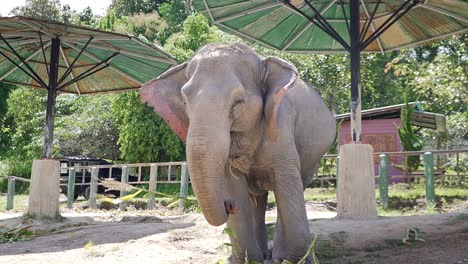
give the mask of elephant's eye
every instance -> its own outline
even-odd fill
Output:
[[[241,112],[243,108],[245,101],[243,98],[239,98],[234,101],[231,111],[231,114],[234,118],[238,116]]]

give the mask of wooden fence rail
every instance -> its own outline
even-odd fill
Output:
[[[180,191],[179,210],[183,210],[188,193],[188,188],[189,182],[188,171],[186,162],[164,162],[162,163],[142,163],[64,167],[60,168],[62,176],[68,175],[67,183],[60,184],[67,186],[67,208],[73,208],[73,204],[75,196],[75,188],[78,186],[89,188],[89,204],[90,208],[96,208],[96,195],[100,185],[99,180],[104,179],[98,175],[104,170],[108,170],[109,173],[107,178],[113,178],[112,170],[121,170],[120,176],[121,182],[133,185],[139,185],[146,184],[151,192],[148,199],[148,209],[155,209],[155,197],[154,193],[157,189],[158,184],[162,183],[175,184],[180,184]],[[461,183],[468,176],[468,172],[460,170],[460,154],[467,155],[468,149],[461,150],[442,150],[399,152],[390,152],[374,153],[378,158],[378,175],[375,176],[379,183],[380,195],[380,203],[385,209],[388,205],[388,187],[390,177],[388,173],[389,165],[389,157],[399,155],[403,156],[414,155],[423,155],[423,159],[424,171],[419,175],[413,174],[414,177],[424,177],[426,188],[426,200],[428,205],[435,202],[435,176],[440,172],[434,169],[434,154],[438,155],[447,154],[456,156],[456,165],[455,167],[456,175],[438,175],[437,179],[449,176],[457,177]],[[337,181],[339,157],[338,155],[325,155],[321,162],[321,165],[313,180],[322,184],[327,181]],[[7,198],[6,210],[13,210],[15,185],[16,180],[27,182],[31,181],[20,177],[10,176],[0,176],[8,179]],[[122,202],[118,208],[124,210],[128,204]],[[126,196],[125,190],[121,190],[120,197]],[[75,180],[80,176],[80,181]],[[172,175],[175,172],[180,175]],[[129,177],[137,179],[130,180]],[[149,176],[146,179],[142,176]]]

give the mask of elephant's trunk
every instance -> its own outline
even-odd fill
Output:
[[[219,123],[215,125],[203,125],[203,121],[199,122],[192,120],[189,128],[187,140],[187,153],[188,163],[192,185],[198,201],[206,220],[212,225],[217,226],[223,224],[227,221],[228,215],[224,199],[224,177],[226,161],[228,157],[230,145],[230,139],[229,128],[222,127]]]

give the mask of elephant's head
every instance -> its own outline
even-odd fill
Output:
[[[225,168],[228,159],[234,159],[253,153],[264,135],[274,141],[277,135],[276,114],[286,92],[294,83],[297,77],[297,70],[286,61],[273,57],[261,58],[250,48],[241,44],[210,44],[200,49],[190,61],[169,70],[158,78],[144,85],[140,90],[141,100],[154,107],[178,136],[186,142],[188,163],[192,185],[206,219],[211,225],[221,225],[227,221],[228,211],[223,197]]]

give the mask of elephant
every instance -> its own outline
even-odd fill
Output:
[[[225,223],[233,232],[229,234],[233,249],[231,259],[232,263],[244,263],[246,259],[261,262],[272,257],[276,261],[288,260],[296,263],[305,255],[311,242],[311,234],[306,213],[303,191],[310,184],[317,165],[323,155],[330,149],[336,134],[335,119],[318,93],[298,77],[297,69],[291,63],[276,57],[262,57],[245,44],[233,43],[229,44],[208,44],[198,50],[192,59],[167,71],[157,78],[143,85],[139,90],[142,103],[148,103],[168,124],[173,131],[185,142],[189,174],[194,192],[207,222],[215,227]],[[269,190],[274,192],[278,213],[271,257],[268,247],[265,215]]]

